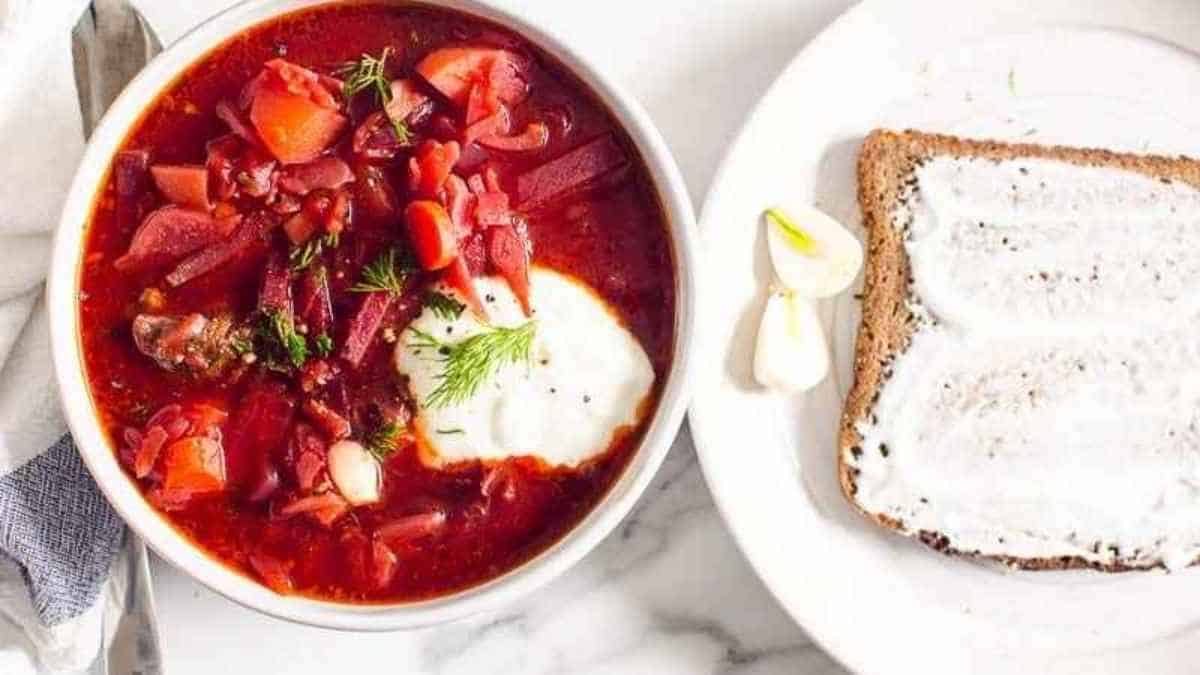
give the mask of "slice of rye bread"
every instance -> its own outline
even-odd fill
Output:
[[[853,385],[845,402],[840,428],[838,470],[843,493],[856,509],[879,525],[918,539],[930,547],[947,554],[992,559],[1017,568],[1036,570],[1090,568],[1114,573],[1160,566],[1119,560],[1109,564],[1093,562],[1079,557],[1025,558],[1009,556],[978,556],[975,552],[955,550],[943,533],[931,531],[910,532],[895,518],[863,509],[856,499],[856,470],[851,463],[852,453],[861,452],[856,423],[871,414],[885,376],[893,361],[904,352],[917,325],[907,302],[911,294],[911,270],[902,232],[892,224],[892,213],[915,183],[915,171],[923,161],[936,157],[999,159],[1042,158],[1083,166],[1117,168],[1166,181],[1181,181],[1200,189],[1200,160],[1117,153],[1106,150],[1030,144],[1015,144],[909,131],[875,130],[864,141],[858,163],[858,196],[867,238],[861,322],[856,342]]]

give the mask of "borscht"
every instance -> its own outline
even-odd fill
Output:
[[[654,413],[673,357],[675,266],[666,219],[647,169],[622,127],[578,78],[523,37],[476,17],[417,5],[350,3],[314,7],[258,25],[215,49],[173,82],[145,112],[114,158],[89,224],[80,272],[81,340],[91,397],[120,464],[150,503],[197,547],[278,592],[344,602],[408,602],[455,592],[499,576],[545,550],[581,520],[622,474]]]

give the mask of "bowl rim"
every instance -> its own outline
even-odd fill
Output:
[[[77,300],[83,240],[94,200],[102,188],[111,158],[141,116],[145,106],[193,64],[232,37],[256,25],[302,9],[335,3],[339,0],[242,0],[191,29],[154,59],[126,87],[94,130],[69,190],[54,240],[47,285],[52,354],[62,409],[81,456],[105,497],[123,519],[158,555],[210,589],[239,604],[277,618],[308,625],[345,630],[374,631],[427,627],[495,610],[531,593],[575,565],[617,526],[645,490],[673,444],[687,408],[696,350],[694,344],[699,308],[699,244],[695,216],[685,182],[661,134],[643,108],[594,62],[578,53],[553,31],[532,24],[517,10],[499,8],[490,0],[379,0],[388,4],[434,7],[468,14],[502,25],[551,55],[585,84],[610,112],[636,147],[653,180],[667,222],[675,266],[675,336],[672,362],[656,411],[634,456],[600,502],[564,536],[533,558],[495,578],[445,596],[409,603],[355,605],[299,596],[282,596],[220,561],[190,541],[151,506],[121,468],[100,427],[84,372]]]

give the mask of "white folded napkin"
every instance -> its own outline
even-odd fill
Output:
[[[122,526],[95,489],[69,441],[59,442],[65,430],[53,381],[43,287],[51,240],[65,193],[84,146],[71,63],[70,30],[87,4],[84,0],[0,0],[0,137],[5,151],[0,156],[0,577],[0,674],[79,672],[95,659],[114,611],[119,615],[125,575],[108,573],[120,547]]]
[[[123,526],[93,484],[66,433],[54,383],[43,289],[52,238],[64,198],[85,146],[72,63],[71,30],[89,4],[87,0],[0,0],[0,173],[0,675],[53,674],[104,672],[111,652],[144,647],[129,640],[113,641],[127,604],[137,603],[125,596],[139,557],[122,548]],[[234,0],[195,0],[186,4],[162,0],[139,0],[134,3],[158,30],[159,38],[167,44],[204,18],[231,4]]]

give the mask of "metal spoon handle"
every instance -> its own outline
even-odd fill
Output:
[[[93,0],[77,22],[72,32],[72,48],[75,76],[84,135],[89,138],[105,112],[130,80],[163,48],[159,39],[138,11],[126,0]],[[124,610],[107,653],[103,649],[89,670],[96,675],[162,675],[162,658],[151,586],[147,551],[143,542],[132,532],[127,532],[125,561],[128,584]]]

